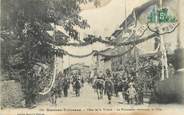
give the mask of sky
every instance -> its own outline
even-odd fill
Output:
[[[103,37],[106,37],[111,35],[119,26],[123,21],[127,15],[129,15],[133,9],[134,8],[141,5],[149,0],[126,0],[126,16],[125,14],[125,0],[101,0],[106,2],[105,5],[99,8],[96,8],[92,7],[89,5],[85,7],[85,11],[84,9],[80,14],[83,18],[87,20],[89,25],[90,25],[90,28],[83,30],[78,28],[79,33],[80,31],[80,36],[83,37],[87,34],[90,34],[99,35]],[[83,47],[61,47],[65,50],[72,54],[80,55],[87,54],[93,50],[99,50],[99,51],[107,48],[108,46],[105,45],[100,43],[93,43],[95,44]],[[57,64],[59,69],[61,70],[68,67],[72,64],[79,63],[83,63],[87,65],[91,65],[94,61],[94,59],[90,56],[86,58],[73,58],[68,56],[64,56],[62,60],[60,59],[58,59]]]
[[[88,23],[90,26],[90,28],[89,29],[81,30],[83,29],[78,29],[81,37],[85,36],[86,34],[90,34],[99,35],[103,37],[110,36],[119,26],[123,21],[125,18],[125,0],[108,0],[108,3],[103,6],[99,8],[87,8],[80,13],[81,16],[85,19],[87,19]],[[102,50],[107,48],[107,46],[103,44],[99,43],[95,43],[95,44],[84,47],[63,47],[64,49],[70,53],[74,54],[79,55],[87,54],[93,50]],[[66,68],[72,64],[79,63],[84,63],[87,65],[91,65],[93,62],[94,61],[91,56],[90,56],[86,58],[79,59],[77,58],[73,58],[68,56],[64,56],[63,60],[59,59],[58,60],[58,64],[59,68]],[[149,0],[126,0],[126,13],[127,15],[131,13],[132,9],[138,6]],[[63,61],[63,65],[62,63]]]

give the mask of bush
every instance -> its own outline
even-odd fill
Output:
[[[13,80],[10,80],[6,81],[0,81],[1,93],[1,108],[7,107],[5,108],[14,107],[23,107],[24,105],[24,95],[22,91],[22,89],[20,83],[16,82]]]

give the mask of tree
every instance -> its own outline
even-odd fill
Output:
[[[127,75],[129,75],[129,77],[133,77],[135,82],[136,87],[142,88],[146,88],[146,90],[149,89],[154,88],[155,83],[160,80],[161,67],[159,60],[159,56],[140,56],[138,60],[138,62],[137,64],[138,68],[136,68],[136,59],[133,57],[129,57],[129,60],[124,64]],[[137,76],[136,77],[136,72],[139,75]],[[147,87],[144,87],[145,86]]]
[[[1,33],[2,43],[1,62],[3,62],[1,66],[4,72],[8,72],[11,80],[12,79],[22,82],[22,84],[25,95],[26,103],[27,106],[34,104],[35,98],[39,91],[46,85],[49,78],[49,73],[52,73],[53,64],[54,58],[54,54],[61,57],[64,53],[60,50],[54,48],[55,45],[57,45],[57,42],[68,42],[69,38],[79,40],[78,35],[78,31],[73,27],[77,26],[84,29],[89,26],[86,20],[82,19],[82,17],[78,15],[80,11],[80,4],[88,2],[85,0],[2,0],[1,3],[1,28]],[[54,36],[50,36],[47,32],[55,30],[51,24],[62,26],[68,34],[68,35],[61,31],[57,31]],[[39,69],[45,67],[45,69]],[[48,74],[45,73],[48,72]]]

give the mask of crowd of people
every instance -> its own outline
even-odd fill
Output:
[[[113,74],[108,70],[107,69],[105,73],[104,74],[101,70],[98,75],[97,70],[92,77],[88,79],[90,81],[87,81],[93,85],[91,86],[95,89],[96,93],[97,91],[98,99],[102,99],[103,95],[107,95],[108,101],[109,101],[108,104],[111,104],[112,95],[113,96],[119,97],[120,100],[119,103],[137,104],[143,104],[143,86],[138,85],[136,81],[134,80],[136,80],[133,76],[129,77],[125,76],[121,76],[120,74]]]
[[[108,105],[112,103],[112,97],[114,96],[119,98],[119,103],[138,104],[143,104],[143,88],[137,85],[135,80],[134,77],[128,77],[122,76],[118,74],[112,74],[112,72],[108,70],[104,73],[102,71],[98,72],[95,69],[94,73],[89,75],[84,78],[80,73],[71,74],[70,76],[59,73],[56,80],[55,86],[52,88],[50,98],[51,103],[56,104],[57,102],[57,98],[64,97],[68,97],[68,91],[71,86],[73,93],[76,97],[79,97],[80,95],[80,89],[84,86],[84,82],[86,82],[90,85],[91,85],[97,95],[97,98],[98,100],[103,99],[104,95],[107,96],[108,101]]]
[[[76,73],[71,75],[72,76],[67,76],[67,75],[62,73],[61,71],[60,73],[58,73],[55,85],[54,86],[51,90],[50,95],[50,101],[52,104],[56,104],[57,102],[57,98],[61,98],[62,96],[64,97],[68,97],[68,91],[71,85],[73,89],[73,92],[77,98],[78,97],[80,96],[80,89],[84,86],[83,83],[84,85],[84,80],[81,76],[81,75]]]

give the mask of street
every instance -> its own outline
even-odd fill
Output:
[[[96,92],[92,88],[89,84],[85,83],[84,85],[85,86],[81,88],[81,92],[80,97],[76,97],[73,91],[72,90],[72,86],[70,86],[69,93],[68,97],[62,97],[57,99],[57,105],[54,105],[52,104],[48,101],[40,103],[38,107],[40,106],[43,107],[45,105],[47,105],[51,107],[55,106],[60,107],[75,108],[92,107],[113,107],[120,104],[116,104],[118,103],[118,99],[117,97],[113,97],[112,100],[112,104],[107,104],[108,102],[107,97],[105,94],[103,98],[104,99],[98,100]]]
[[[59,111],[60,112],[73,112],[78,111],[97,112],[110,112],[115,111],[120,112],[125,111],[123,112],[138,111],[165,111],[163,112],[170,111],[174,111],[172,110],[179,112],[179,111],[183,111],[184,109],[183,105],[174,103],[170,104],[161,104],[155,103],[157,104],[151,104],[145,103],[141,105],[136,105],[132,104],[132,105],[126,103],[122,104],[118,103],[119,102],[118,97],[113,96],[112,100],[112,104],[107,104],[108,100],[106,94],[103,99],[99,100],[97,99],[97,95],[89,84],[85,83],[83,88],[81,89],[81,93],[80,97],[76,97],[74,93],[72,91],[72,87],[70,87],[69,92],[69,96],[67,97],[62,97],[58,99],[57,100],[57,105],[55,105],[51,104],[48,100],[44,100],[43,102],[39,103],[37,103],[37,107],[33,109],[27,108],[17,108],[12,110],[12,114],[17,111],[21,111],[21,112],[25,113],[30,110],[32,111],[30,112],[50,112],[50,113]],[[7,109],[2,110],[5,111],[7,111]],[[144,100],[146,100],[145,97]]]
[[[103,99],[99,100],[98,101],[97,95],[94,90],[89,84],[85,83],[84,85],[85,86],[81,88],[81,93],[80,97],[76,97],[72,90],[72,88],[70,85],[69,93],[68,97],[62,97],[57,99],[57,105],[54,105],[52,104],[48,101],[47,100],[38,104],[39,105],[35,108],[37,109],[46,108],[83,108],[87,109],[96,108],[100,108],[105,109],[102,111],[108,111],[108,108],[109,109],[116,110],[117,108],[132,109],[146,109],[150,108],[161,109],[170,109],[174,106],[178,109],[184,108],[183,107],[183,105],[175,104],[170,104],[166,105],[162,104],[148,104],[148,99],[144,98],[145,103],[141,105],[129,104],[125,103],[123,104],[119,102],[119,98],[114,96],[112,98],[112,103],[110,104],[108,104],[107,95],[104,95]],[[89,109],[88,111],[90,111]],[[112,110],[109,110],[110,111]]]

